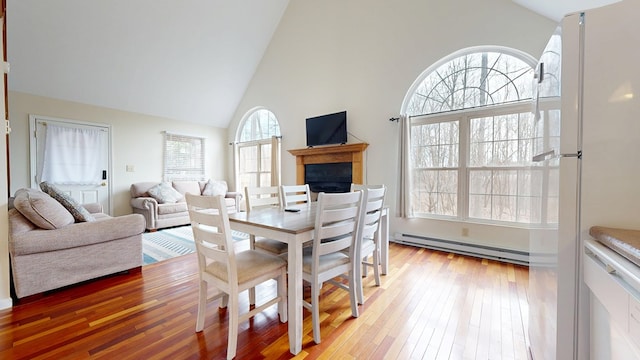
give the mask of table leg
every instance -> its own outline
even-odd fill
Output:
[[[297,241],[291,241],[288,245],[288,331],[290,348],[290,352],[295,355],[301,351],[302,347],[302,339],[303,307],[302,303],[303,297],[302,270],[302,243]]]

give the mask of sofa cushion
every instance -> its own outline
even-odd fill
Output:
[[[132,198],[143,197],[149,197],[148,190],[158,184],[158,182],[139,182],[131,185],[130,190],[131,196]]]
[[[147,191],[151,197],[153,197],[157,202],[161,204],[168,203],[175,203],[183,198],[183,195],[172,187],[168,182],[162,182],[151,188]]]
[[[202,195],[209,196],[218,196],[220,195],[225,196],[227,192],[228,189],[227,184],[225,181],[217,180],[209,180],[205,186],[204,191],[203,189]]]
[[[27,219],[40,228],[50,230],[59,229],[75,222],[72,215],[64,206],[47,194],[43,192],[31,189],[21,189],[16,192],[14,203],[14,208],[18,211]]]
[[[95,218],[80,204],[74,199],[70,196],[66,194],[52,184],[47,182],[40,182],[40,188],[46,193],[56,200],[66,208],[72,215],[76,222],[90,222],[95,221]]]
[[[190,193],[196,195],[201,195],[201,189],[199,183],[196,181],[173,181],[172,184],[173,188],[175,189],[182,194]]]
[[[188,209],[186,202],[177,202],[179,203],[165,204],[160,204],[157,209],[158,215],[164,215],[178,213],[187,213]]]

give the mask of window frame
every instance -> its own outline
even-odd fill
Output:
[[[434,167],[428,169],[439,170],[458,170],[457,215],[449,215],[426,213],[422,213],[414,209],[414,214],[419,217],[427,218],[470,221],[475,222],[502,224],[529,224],[529,223],[493,220],[480,218],[473,218],[469,216],[469,187],[471,170],[481,169],[489,171],[498,170],[529,170],[531,166],[469,166],[470,126],[470,120],[477,118],[488,117],[527,112],[532,108],[529,100],[504,104],[494,105],[481,108],[464,109],[450,112],[415,116],[411,117],[411,127],[428,124],[458,121],[459,127],[458,167]],[[414,173],[419,169],[411,168]]]

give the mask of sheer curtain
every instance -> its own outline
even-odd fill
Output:
[[[281,136],[272,136],[271,141],[271,186],[281,186]]]
[[[102,172],[106,155],[101,151],[107,146],[107,132],[98,129],[78,128],[69,128],[48,124],[46,130],[43,164],[41,180],[56,184],[79,185],[93,185],[102,183]]]
[[[399,121],[400,128],[399,133],[399,170],[398,189],[397,216],[404,218],[413,218],[413,213],[411,202],[412,174],[410,153],[411,145],[410,118],[406,115],[401,115]]]

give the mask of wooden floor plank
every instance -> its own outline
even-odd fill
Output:
[[[287,324],[280,323],[275,305],[239,326],[237,359],[526,359],[528,268],[520,266],[391,243],[389,274],[381,277],[381,286],[376,286],[371,271],[364,281],[365,304],[359,306],[360,317],[352,318],[347,292],[329,283],[323,286],[320,302],[322,343],[313,343],[310,312],[303,310],[303,351],[295,357],[289,353]],[[143,267],[139,273],[115,275],[50,292],[37,299],[0,312],[0,359],[225,359],[228,328],[227,309],[218,309],[218,303],[208,304],[204,332],[195,333],[198,292],[197,261],[194,253]],[[275,282],[258,287],[258,300],[275,292]],[[248,310],[248,296],[241,295],[240,309]],[[309,286],[304,286],[304,295],[309,296]]]

